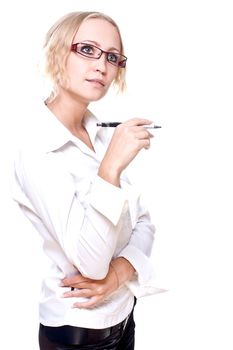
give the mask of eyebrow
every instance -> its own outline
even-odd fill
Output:
[[[80,42],[85,43],[92,43],[92,44],[97,46],[97,47],[101,48],[101,46],[98,42],[91,40],[83,40]],[[116,52],[120,53],[120,50],[116,49],[118,48],[112,47],[108,49],[107,52],[118,51]]]

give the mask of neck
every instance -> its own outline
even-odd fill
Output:
[[[83,120],[88,107],[88,103],[81,102],[73,98],[68,94],[64,92],[58,94],[55,99],[50,102],[48,100],[47,106],[58,119],[73,133],[76,133],[77,130],[83,127]]]

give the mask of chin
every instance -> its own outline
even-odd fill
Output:
[[[71,97],[77,101],[82,101],[88,104],[91,102],[94,102],[99,100],[106,95],[107,91],[107,90],[102,91],[98,90],[93,91],[87,91],[87,90],[83,93],[78,92],[73,89],[66,89],[66,91]]]
[[[102,93],[99,92],[93,93],[89,95],[89,101],[92,102],[97,101],[101,99],[106,95],[107,91],[102,92],[104,91],[100,92]]]

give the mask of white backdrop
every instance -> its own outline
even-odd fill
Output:
[[[0,132],[1,176],[0,180],[1,228],[0,244],[1,290],[0,304],[1,348],[10,349],[38,350],[37,341],[37,303],[42,272],[40,260],[41,241],[11,200],[8,177],[12,156],[18,137],[27,127],[28,111],[33,110],[34,102],[42,94],[36,68],[43,38],[48,28],[59,16],[74,10],[96,10],[106,12],[116,20],[122,30],[128,62],[127,82],[128,88],[126,95],[117,97],[111,93],[104,100],[93,105],[92,109],[102,119],[122,120],[135,116],[150,117],[163,128],[156,130],[151,149],[142,153],[130,168],[134,180],[144,193],[157,229],[156,241],[152,256],[157,272],[158,286],[166,288],[168,292],[139,300],[136,311],[137,332],[136,350],[152,349],[165,350],[198,350],[216,349],[233,350],[232,332],[233,296],[232,279],[232,251],[233,215],[232,125],[233,59],[232,40],[233,28],[230,1],[186,0],[131,1],[85,0],[9,1],[0,7],[1,65],[1,125]]]

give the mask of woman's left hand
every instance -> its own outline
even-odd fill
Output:
[[[61,286],[73,288],[75,289],[63,294],[63,297],[67,298],[76,297],[84,297],[90,300],[83,302],[77,302],[73,304],[73,308],[83,308],[90,309],[95,307],[106,301],[109,295],[118,289],[126,281],[131,279],[135,272],[134,268],[128,260],[122,257],[118,257],[110,263],[108,273],[104,279],[100,280],[94,280],[83,276],[79,274],[63,279]]]
[[[115,291],[118,287],[118,282],[114,271],[111,265],[110,266],[109,271],[107,275],[104,279],[100,280],[95,280],[85,277],[80,274],[75,275],[71,277],[63,279],[61,286],[74,288],[74,290],[64,293],[63,297],[67,298],[74,297],[84,297],[90,300],[83,302],[77,302],[73,304],[73,308],[83,308],[90,309],[95,307],[104,302],[109,295]]]

